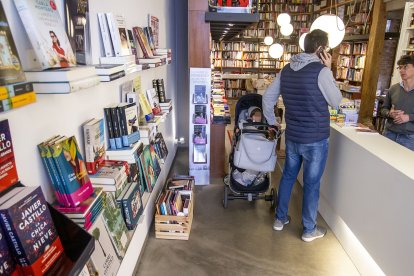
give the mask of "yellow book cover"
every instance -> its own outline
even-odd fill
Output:
[[[138,93],[139,98],[139,102],[142,110],[143,115],[147,116],[148,115],[152,114],[152,110],[147,98],[144,93]]]
[[[2,86],[0,88],[0,100],[3,100],[8,98],[8,91],[6,87]]]
[[[15,108],[23,106],[31,103],[36,102],[36,96],[35,92],[31,92],[16,96],[11,98],[12,108]]]

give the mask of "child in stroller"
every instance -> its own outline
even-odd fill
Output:
[[[274,170],[276,161],[276,145],[280,133],[278,130],[273,140],[269,135],[271,127],[264,121],[261,110],[262,104],[262,96],[259,94],[247,94],[239,99],[236,105],[235,124],[235,128],[232,143],[232,150],[229,157],[230,173],[225,177],[224,182],[225,184],[223,206],[227,209],[228,200],[239,199],[246,199],[250,201],[258,199],[264,199],[268,201],[272,201],[272,206],[275,206],[276,196],[273,188],[270,195],[263,195],[269,189],[270,183],[270,172]]]

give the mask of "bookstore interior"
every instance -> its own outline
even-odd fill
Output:
[[[237,125],[257,106],[261,106],[263,94],[292,56],[303,52],[305,36],[316,28],[328,32],[333,76],[343,97],[338,109],[330,108],[330,141],[328,161],[321,183],[320,213],[362,275],[410,275],[414,269],[412,262],[412,243],[403,238],[411,236],[414,231],[414,220],[409,220],[414,190],[414,152],[384,137],[388,117],[381,112],[390,87],[401,81],[398,60],[402,55],[414,55],[414,3],[392,0],[192,0],[117,1],[80,0],[0,0],[0,275],[133,275],[151,230],[157,239],[190,240],[197,186],[209,185],[212,178],[222,179],[224,209],[233,199],[266,199],[274,208],[278,194],[270,185],[269,174],[258,173],[237,187],[232,184],[237,177],[229,168],[229,158],[238,167],[246,166],[251,150],[236,150],[235,145],[254,143],[244,138],[238,140]],[[284,159],[285,106],[280,96],[274,109],[280,124],[280,138],[267,143],[256,157],[262,169],[268,165],[267,158]],[[188,166],[183,174],[169,174],[178,150],[188,149]],[[409,117],[414,121],[414,106]]]

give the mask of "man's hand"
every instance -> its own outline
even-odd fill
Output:
[[[323,64],[326,66],[330,69],[331,69],[332,61],[332,56],[328,53],[323,50],[320,54],[320,58]]]
[[[408,114],[404,114],[403,110],[402,112],[401,110],[394,118],[394,123],[397,124],[401,124],[405,123],[409,121],[409,116]]]

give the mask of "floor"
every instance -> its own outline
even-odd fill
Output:
[[[270,207],[270,202],[260,201],[255,202],[241,201],[230,201],[227,210],[222,207],[223,187],[222,179],[212,179],[210,185],[196,187],[196,200],[192,230],[188,241],[168,240],[155,239],[154,229],[151,230],[137,269],[137,275],[147,276],[152,275],[284,275],[344,275],[348,276],[359,275],[357,270],[330,229],[324,238],[308,243],[301,241],[301,205],[302,189],[298,183],[293,190],[289,213],[293,221],[280,232],[272,230],[274,211]],[[188,168],[188,151],[184,149],[179,149],[171,173],[185,173]],[[275,188],[280,178],[280,170],[272,175],[272,184]],[[325,222],[319,215],[318,220],[320,225],[327,227]]]

